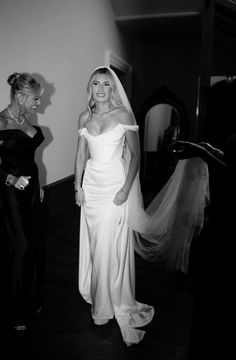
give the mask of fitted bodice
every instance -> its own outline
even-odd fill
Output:
[[[34,175],[37,171],[37,166],[34,160],[35,152],[36,148],[43,142],[44,136],[39,126],[34,126],[37,131],[33,137],[28,135],[20,129],[8,129],[0,131],[0,149],[1,167],[6,173],[10,173],[16,176],[25,175]]]
[[[119,123],[114,127],[112,129],[98,135],[93,135],[88,132],[87,128],[83,128],[79,130],[79,135],[81,136],[83,135],[87,140],[89,148],[90,154],[90,159],[96,162],[103,163],[111,162],[115,162],[121,160],[123,155],[123,150],[125,139],[125,133],[127,130],[138,131],[138,125],[124,125]]]

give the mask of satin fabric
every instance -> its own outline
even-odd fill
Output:
[[[87,162],[83,179],[83,187],[85,195],[85,205],[81,207],[80,243],[79,260],[79,290],[85,300],[92,305],[91,310],[93,319],[111,319],[115,317],[119,325],[124,342],[128,345],[140,342],[146,332],[136,328],[145,326],[152,320],[154,313],[153,307],[139,302],[135,300],[135,275],[134,252],[134,233],[127,223],[130,202],[126,201],[122,206],[116,206],[113,201],[116,194],[124,184],[126,176],[126,170],[123,156],[126,131],[138,131],[138,125],[126,125],[118,124],[113,129],[96,136],[89,134],[86,128],[80,129],[78,134],[87,138],[90,154],[90,158]]]

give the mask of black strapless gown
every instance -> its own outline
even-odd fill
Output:
[[[37,132],[32,138],[19,129],[9,129],[0,131],[0,157],[1,161],[0,168],[0,176],[1,180],[0,189],[0,207],[1,221],[0,230],[1,238],[0,242],[1,250],[1,267],[4,266],[2,275],[4,278],[4,297],[9,309],[6,316],[5,309],[1,309],[9,323],[15,325],[24,323],[28,321],[34,307],[40,303],[40,290],[42,279],[42,236],[43,232],[42,223],[42,204],[40,201],[40,188],[38,176],[38,168],[34,160],[35,152],[36,148],[43,142],[44,137],[40,128],[35,126]],[[17,176],[31,176],[29,184],[22,192],[13,186],[5,186],[5,180],[6,174],[11,174]]]

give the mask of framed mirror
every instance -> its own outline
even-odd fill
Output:
[[[186,117],[187,119],[185,108],[181,101],[166,87],[162,86],[147,99],[142,106],[139,118],[141,151],[141,175],[142,179],[156,179],[163,180],[170,176],[176,165],[177,160],[173,153],[168,150],[169,145],[174,141],[183,138],[186,131]]]

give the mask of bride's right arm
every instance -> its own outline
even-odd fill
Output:
[[[87,141],[81,133],[78,138],[77,148],[75,160],[74,170],[75,176],[74,187],[76,200],[76,204],[80,206],[83,205],[84,201],[84,193],[81,186],[82,178],[83,173],[88,159],[88,148]],[[79,122],[79,131],[84,127],[85,119],[85,117],[83,113],[80,117]]]

